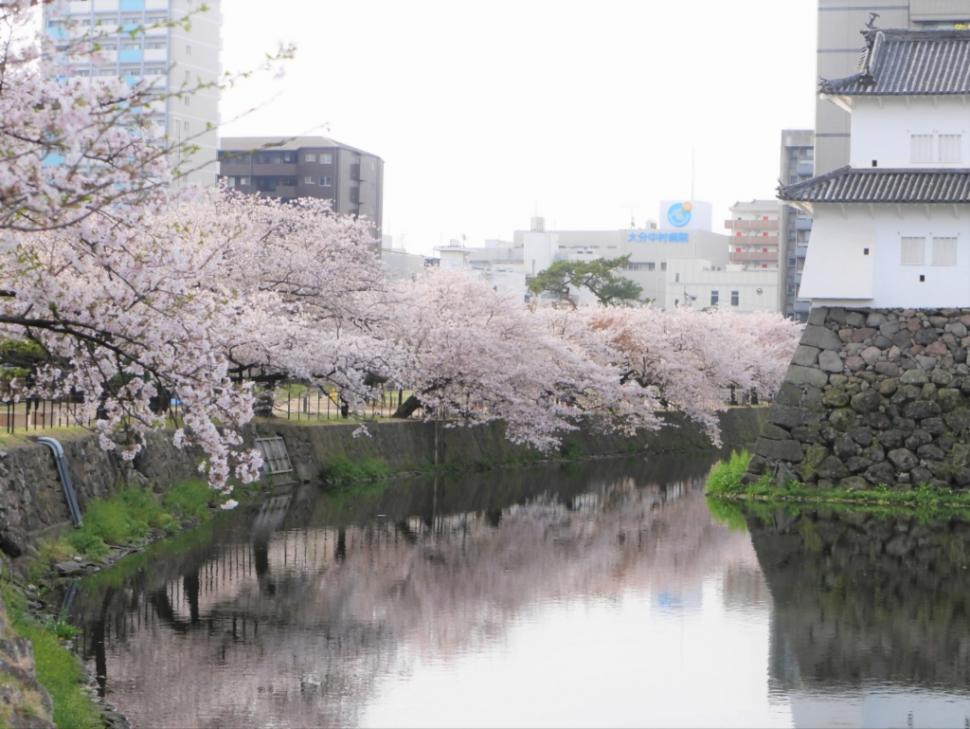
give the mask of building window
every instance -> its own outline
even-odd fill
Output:
[[[235,179],[237,187],[242,186],[249,186],[250,181],[248,176],[236,176]]]
[[[314,153],[305,153],[304,161],[308,163],[316,163],[317,159],[317,155]]]
[[[718,290],[711,290],[710,297],[710,306],[717,306],[719,301],[719,294]]]
[[[739,306],[739,291],[731,291],[731,306]]]
[[[962,160],[962,134],[939,134],[939,161],[942,163],[960,163]]]
[[[905,266],[920,266],[924,265],[925,259],[925,239],[921,237],[902,236],[901,241],[901,264]]]
[[[328,153],[320,153],[320,163],[329,165],[333,163],[333,157],[332,153],[326,152]]]
[[[933,134],[911,134],[911,163],[930,163],[934,161],[933,154]]]
[[[661,262],[660,265],[660,270],[662,271],[666,271],[667,269],[667,262]]]
[[[674,279],[675,283],[679,283],[680,281],[680,275],[678,271],[676,274],[675,272],[675,277]]]
[[[932,266],[957,266],[957,237],[934,237],[932,248]]]
[[[312,176],[306,176],[304,179],[304,184],[308,185],[312,185],[316,184],[316,178]]]
[[[319,179],[319,183],[321,186],[328,187],[332,186],[332,180],[331,176],[321,176]]]
[[[656,267],[654,262],[647,262],[646,265],[646,270],[650,271],[654,271]]]

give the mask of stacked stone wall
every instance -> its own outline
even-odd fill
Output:
[[[767,474],[780,484],[794,479],[821,488],[863,488],[879,485],[906,488],[921,484],[959,488],[970,487],[970,367],[966,361],[970,338],[970,309],[854,309],[821,307],[814,309],[757,444],[747,477],[749,481]]]

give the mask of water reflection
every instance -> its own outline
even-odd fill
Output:
[[[747,536],[711,521],[700,490],[709,461],[598,463],[579,468],[490,473],[449,481],[403,483],[361,500],[321,497],[315,488],[283,495],[217,524],[204,542],[126,576],[119,567],[85,583],[73,606],[86,657],[98,671],[100,688],[140,726],[494,725],[724,724],[777,723],[786,713],[767,703],[768,595]],[[754,664],[726,679],[713,653],[738,654],[760,643]],[[717,683],[707,697],[724,696],[706,708],[691,680]]]
[[[788,513],[777,511],[748,518],[753,544],[775,603],[771,623],[771,674],[773,691],[791,706],[795,723],[804,726],[970,726],[970,527],[956,520],[922,521],[912,517],[891,518],[855,513]]]

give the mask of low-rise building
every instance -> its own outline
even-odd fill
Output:
[[[742,265],[732,264],[718,266],[709,261],[698,259],[686,259],[671,262],[667,269],[664,307],[719,308],[745,313],[756,312],[777,312],[779,279],[777,271],[755,269],[747,270]]]

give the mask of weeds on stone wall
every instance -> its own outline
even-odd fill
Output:
[[[156,529],[171,535],[182,528],[183,523],[199,521],[205,518],[216,495],[202,479],[183,482],[175,486],[160,498],[149,490],[137,487],[127,488],[105,500],[96,500],[87,504],[83,517],[83,526],[67,533],[58,539],[44,541],[39,545],[40,561],[30,567],[31,576],[36,577],[52,563],[80,556],[93,561],[103,560],[108,554],[111,546],[122,546],[140,542]]]
[[[353,460],[338,456],[331,459],[321,468],[320,477],[328,485],[334,487],[343,487],[381,482],[388,478],[390,471],[385,462],[379,459],[365,457]]]
[[[782,507],[789,513],[800,505],[848,511],[855,510],[893,515],[907,513],[926,521],[943,517],[970,519],[970,491],[959,491],[923,483],[909,489],[892,488],[882,485],[864,489],[831,488],[822,489],[793,480],[779,486],[767,476],[746,485],[742,480],[752,456],[746,451],[733,452],[727,462],[721,461],[711,469],[705,488],[713,512],[724,512],[724,522],[735,526],[739,523],[736,512],[725,507],[725,502],[740,500]]]

